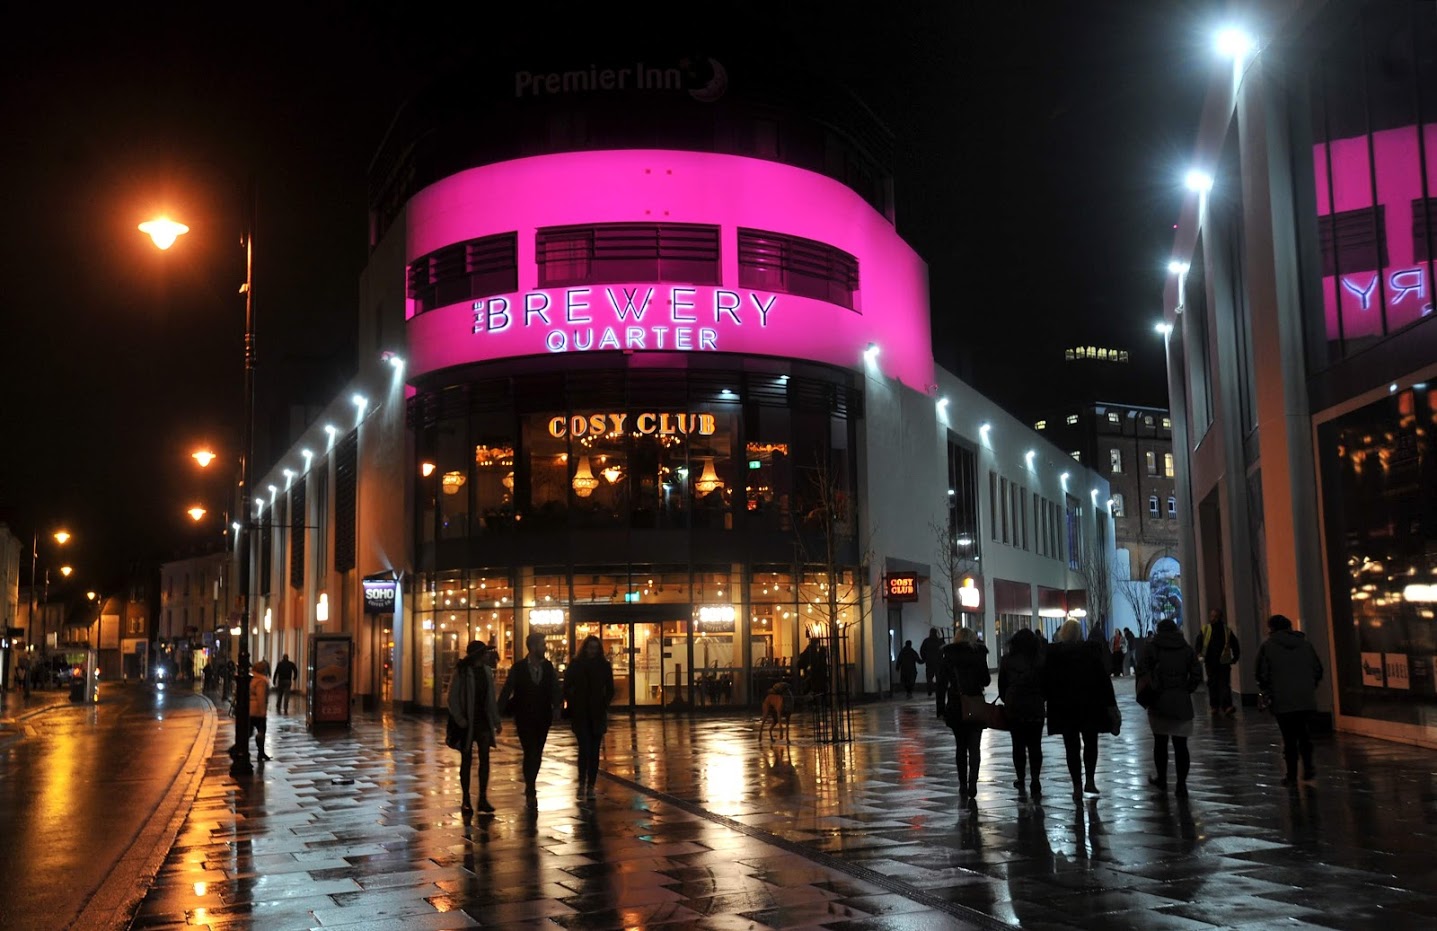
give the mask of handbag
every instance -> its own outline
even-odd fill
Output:
[[[466,732],[466,728],[458,723],[453,714],[448,714],[447,721],[445,742],[448,747],[455,750],[463,750]]]
[[[1135,695],[1137,703],[1144,708],[1150,708],[1156,699],[1157,692],[1153,685],[1151,675],[1143,674],[1136,679],[1136,691]]]
[[[991,727],[996,729],[1006,729],[1006,714],[996,710],[1000,707],[996,702],[992,703],[986,702],[982,695],[965,695],[960,695],[961,707],[961,723],[971,725],[975,724],[981,727]],[[994,723],[1001,716],[1004,723],[1002,728]]]
[[[1108,724],[1108,732],[1115,736],[1119,735],[1121,731],[1122,717],[1120,708],[1115,704],[1107,707],[1106,711]]]

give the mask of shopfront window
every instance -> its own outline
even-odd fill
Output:
[[[753,671],[753,684],[750,701],[758,702],[777,681],[791,679],[795,661],[801,647],[798,637],[799,618],[797,590],[792,572],[788,566],[756,566],[751,570],[749,582],[750,614],[750,654]]]
[[[471,472],[467,445],[466,426],[463,418],[441,421],[436,431],[432,477],[437,486],[438,532],[439,539],[457,539],[468,536],[472,489],[469,481]]]
[[[529,507],[524,519],[527,526],[537,529],[563,529],[567,527],[570,496],[571,470],[567,436],[554,437],[549,428],[552,415],[528,415],[524,420],[523,437],[529,484]],[[577,470],[581,464],[577,461],[572,469]]]
[[[623,424],[627,419],[600,412],[580,412],[570,417],[566,428],[570,434],[571,487],[575,496],[574,505],[577,526],[585,528],[619,526],[626,523],[629,509],[629,490],[631,486],[630,436]],[[574,424],[583,422],[585,428],[582,432],[574,431]]]
[[[546,644],[546,655],[561,674],[567,667],[574,646],[569,637],[570,603],[569,575],[566,570],[536,568],[524,591],[525,639],[530,631],[544,633]],[[526,647],[521,643],[516,647],[515,661],[523,657]]]
[[[742,700],[741,682],[743,671],[742,657],[739,651],[739,621],[742,611],[742,604],[728,566],[694,567],[693,586],[694,670],[695,674],[694,689],[695,703],[699,705],[731,704],[737,699]]]

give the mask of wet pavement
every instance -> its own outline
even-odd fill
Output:
[[[1120,736],[1103,740],[1097,797],[1072,798],[1059,740],[1045,740],[1044,795],[1036,802],[1017,795],[1007,734],[988,732],[976,807],[964,807],[957,796],[952,738],[926,701],[885,701],[855,708],[855,741],[841,746],[816,746],[802,716],[794,719],[791,744],[759,739],[753,715],[616,719],[608,736],[597,800],[575,801],[574,740],[561,726],[553,731],[534,809],[524,806],[517,743],[506,733],[494,757],[493,816],[460,817],[456,754],[442,746],[442,725],[428,717],[360,715],[348,732],[311,735],[298,716],[270,719],[270,761],[245,788],[228,776],[228,723],[222,725],[198,796],[131,927],[156,930],[191,926],[289,928],[627,927],[901,929],[942,928],[1425,928],[1437,925],[1437,752],[1343,735],[1318,739],[1319,782],[1290,790],[1281,786],[1277,728],[1256,711],[1197,724],[1187,801],[1149,787],[1151,740],[1137,708],[1120,685],[1126,723]]]
[[[0,719],[0,876],[5,880],[0,897],[0,927],[12,931],[54,928],[113,928],[127,921],[169,849],[174,833],[189,808],[189,784],[197,782],[214,730],[214,715],[208,703],[193,695],[167,693],[138,683],[108,682],[101,685],[99,705],[71,704],[67,692],[37,691],[29,697],[7,693]]]

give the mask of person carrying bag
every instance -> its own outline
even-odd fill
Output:
[[[955,736],[957,769],[960,779],[960,798],[976,805],[976,786],[981,759],[981,733],[991,719],[991,711],[983,696],[983,691],[992,680],[987,661],[988,651],[970,628],[959,628],[954,642],[944,647],[941,652],[937,694],[937,715],[952,728]]]

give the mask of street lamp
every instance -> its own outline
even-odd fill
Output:
[[[247,195],[247,216],[241,236],[241,245],[245,254],[245,276],[239,290],[244,296],[245,312],[242,418],[243,437],[239,453],[238,501],[241,530],[235,534],[235,552],[238,563],[238,597],[240,618],[235,626],[242,630],[249,629],[249,587],[250,561],[247,557],[248,531],[251,526],[251,510],[248,505],[254,428],[254,387],[255,345],[253,294],[253,246],[255,219],[255,192],[252,184]],[[250,721],[249,694],[250,660],[247,644],[241,639],[237,666],[235,706],[235,745],[231,751],[233,761],[230,770],[231,776],[246,776],[254,774],[248,748]],[[139,225],[141,230],[151,236],[157,248],[166,249],[189,228],[164,218],[158,218]],[[204,467],[208,464],[197,453],[194,458]]]
[[[30,587],[30,630],[27,630],[27,638],[32,638],[36,615],[36,597],[38,566],[38,531],[32,534],[32,569]],[[60,546],[64,546],[71,538],[71,534],[62,529],[52,533],[51,536]],[[46,604],[48,600],[48,569],[46,571],[45,598]],[[42,653],[44,644],[45,632],[42,622],[41,635]]]

